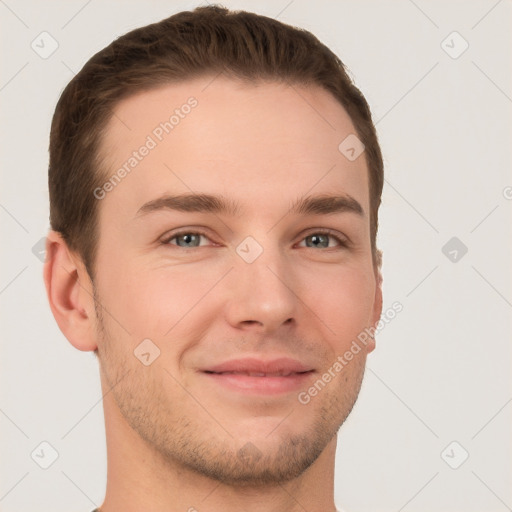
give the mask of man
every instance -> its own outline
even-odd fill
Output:
[[[333,486],[337,432],[353,407],[361,385],[367,354],[375,348],[374,338],[360,334],[373,331],[382,310],[380,254],[376,247],[377,217],[383,182],[382,158],[367,102],[349,79],[340,60],[309,33],[262,16],[211,6],[181,13],[124,35],[93,57],[67,86],[57,105],[51,130],[49,175],[52,229],[48,236],[44,276],[51,308],[62,332],[76,349],[96,352],[100,364],[107,440],[107,489],[101,512],[172,511],[335,511]]]

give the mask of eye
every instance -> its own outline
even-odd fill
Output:
[[[320,230],[312,233],[303,238],[302,241],[306,241],[306,248],[316,248],[325,249],[334,248],[330,243],[332,241],[336,241],[338,247],[347,247],[349,243],[329,230]],[[201,238],[209,239],[206,233],[189,231],[184,231],[172,234],[172,236],[166,238],[161,242],[165,245],[171,245],[183,248],[196,248],[200,247]]]
[[[204,233],[198,232],[193,232],[183,231],[185,232],[176,233],[172,235],[173,236],[162,241],[164,244],[175,245],[182,248],[194,248],[199,247],[201,237],[208,238]],[[170,243],[174,240],[178,243]]]
[[[333,240],[337,242],[338,246],[343,247],[347,247],[347,242],[336,235],[332,232],[328,230],[320,230],[322,231],[317,231],[306,236],[303,240],[306,241],[306,247],[311,248],[323,248],[321,249],[333,248],[330,245],[330,241]],[[310,241],[308,244],[308,240]]]

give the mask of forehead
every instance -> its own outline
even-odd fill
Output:
[[[359,200],[367,212],[368,194],[368,176],[364,154],[352,162],[339,151],[340,143],[355,132],[350,116],[332,95],[319,87],[308,88],[277,82],[242,83],[221,77],[210,77],[164,86],[129,97],[118,104],[107,127],[101,150],[105,164],[105,179],[118,175],[101,208],[109,207],[134,214],[142,204],[165,194],[198,192],[214,193],[237,199],[247,214],[256,207],[261,215],[289,196],[294,199],[309,193],[346,193]]]

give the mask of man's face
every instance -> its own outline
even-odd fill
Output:
[[[355,130],[347,114],[335,99],[320,88],[307,89],[276,84],[243,85],[219,76],[164,87],[129,98],[118,104],[102,145],[109,178],[138,151],[138,157],[99,203],[100,223],[95,282],[98,318],[98,352],[105,381],[110,387],[117,414],[163,459],[227,483],[241,485],[285,481],[301,474],[326,448],[349,413],[359,392],[367,353],[374,348],[370,341],[307,402],[298,400],[300,392],[307,392],[351,345],[361,331],[375,324],[380,314],[380,294],[372,261],[369,218],[368,174],[364,155],[351,162],[338,149],[339,143]],[[162,198],[188,194],[209,194],[237,204],[239,212],[175,210]],[[302,199],[326,195],[346,198],[345,207],[331,213],[293,211],[293,206]],[[280,372],[281,362],[260,372],[258,364],[281,358],[294,360]],[[239,373],[222,373],[224,363],[251,358],[253,366],[243,361],[228,369]],[[167,122],[175,109],[179,109],[167,134],[160,124]]]

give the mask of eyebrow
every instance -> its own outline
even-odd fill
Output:
[[[184,212],[213,213],[234,216],[240,215],[242,209],[238,201],[231,200],[222,196],[199,193],[168,195],[146,202],[138,211],[136,217],[162,210],[174,210]],[[358,201],[348,195],[323,195],[300,197],[292,203],[288,213],[298,215],[325,215],[341,213],[353,213],[361,217],[365,215],[364,210]]]

